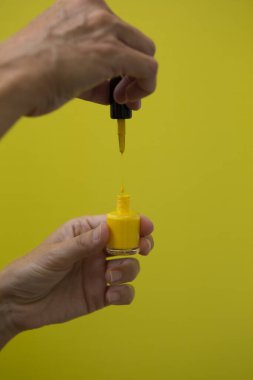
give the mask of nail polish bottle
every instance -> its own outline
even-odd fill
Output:
[[[140,215],[134,211],[130,209],[130,196],[124,192],[123,188],[121,192],[117,197],[116,211],[111,212],[107,214],[107,223],[110,231],[110,235],[106,250],[109,254],[114,255],[130,255],[135,254],[139,252],[140,226]]]

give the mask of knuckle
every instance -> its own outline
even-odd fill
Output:
[[[81,234],[82,230],[82,227],[80,219],[76,218],[72,218],[64,223],[62,227],[64,232],[66,232],[66,234],[71,236],[76,237]]]
[[[115,56],[116,51],[116,47],[112,40],[108,40],[101,44],[100,43],[99,50],[101,54],[102,55],[106,57],[111,57]]]
[[[113,20],[113,18],[111,14],[107,11],[103,9],[100,10],[95,12],[92,16],[90,22],[91,20],[92,25],[93,25],[96,27],[101,26],[108,25],[112,24]]]
[[[81,235],[82,231],[82,225],[80,219],[73,219],[71,224],[70,225],[71,230],[73,237],[75,237]]]
[[[90,237],[91,232],[87,232],[89,233],[82,234],[78,236],[77,237],[77,244],[80,248],[84,250],[88,250],[91,249],[92,246],[91,241],[91,235]]]
[[[58,0],[58,3],[62,3],[60,4],[65,5],[74,10],[78,9],[85,6],[86,4],[87,6],[87,0],[74,0],[70,1],[66,0]]]
[[[114,32],[127,32],[127,31],[123,22],[118,18],[114,16],[113,16],[111,20],[111,24],[112,28],[116,31]]]

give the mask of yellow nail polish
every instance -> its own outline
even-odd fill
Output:
[[[117,204],[116,211],[111,212],[107,214],[107,223],[109,228],[110,234],[109,241],[106,249],[109,254],[114,255],[128,255],[135,254],[139,252],[140,224],[140,215],[134,211],[130,207],[130,196],[124,192],[124,188],[123,185],[121,191],[117,198]]]

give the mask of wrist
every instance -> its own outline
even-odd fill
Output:
[[[0,303],[0,350],[12,339],[13,339],[16,334],[9,329],[8,322],[8,311],[7,313],[8,308],[7,305],[1,303],[1,300]]]
[[[8,301],[5,297],[4,294],[3,285],[1,282],[1,272],[0,275],[0,350],[12,339],[16,336],[18,332],[16,330],[16,333],[11,325],[11,319],[12,321],[10,307]]]
[[[21,117],[25,114],[26,104],[26,100],[22,93],[22,85],[25,80],[24,76],[20,70],[10,65],[0,63],[0,137]]]
[[[23,116],[27,115],[32,108],[35,94],[36,78],[35,74],[36,67],[32,61],[27,58],[14,57],[4,54],[8,52],[9,48],[6,49],[6,46],[0,45],[0,137],[14,124]]]

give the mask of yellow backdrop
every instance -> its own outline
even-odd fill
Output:
[[[253,2],[248,0],[190,0],[122,1],[112,0],[108,2],[120,16],[141,29],[155,40],[158,48],[157,57],[160,63],[159,84],[156,94],[143,102],[143,109],[127,124],[126,169],[126,186],[132,196],[135,208],[151,217],[155,224],[156,247],[150,257],[140,259],[142,271],[136,282],[136,301],[130,306],[119,308],[113,307],[63,325],[56,325],[24,333],[11,342],[0,355],[0,378],[4,380],[56,380],[82,379],[135,380],[186,380],[253,379],[253,241],[252,226],[253,204],[252,196],[253,188],[252,170],[253,164],[253,48]],[[0,263],[1,267],[35,247],[55,228],[70,218],[81,215],[105,212],[114,208],[114,198],[120,186],[120,166],[115,123],[109,119],[109,108],[74,100],[59,111],[45,117],[21,120],[0,143],[0,221]],[[4,39],[22,27],[35,16],[51,4],[49,0],[23,1],[0,1],[0,38]]]

